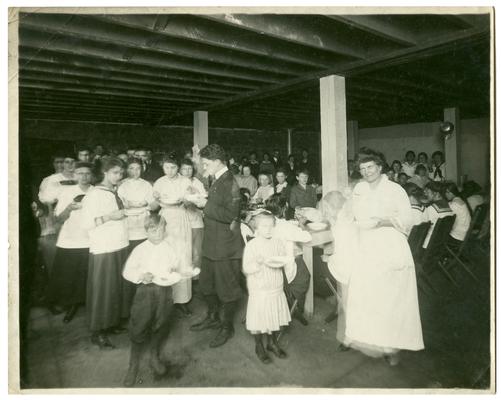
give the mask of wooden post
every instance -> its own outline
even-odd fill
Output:
[[[286,157],[288,157],[291,153],[292,155],[292,129],[288,128],[290,129],[287,129],[287,153]]]
[[[193,142],[198,145],[200,149],[207,145],[208,145],[208,111],[194,111],[194,131]]]
[[[460,183],[461,172],[460,159],[461,152],[460,143],[460,131],[461,133],[459,108],[446,108],[444,111],[444,122],[451,122],[454,126],[453,134],[449,138],[444,140],[446,171],[445,170],[446,179],[454,182],[459,185]]]
[[[359,148],[358,125],[358,121],[347,121],[347,141],[348,155],[348,159],[353,160],[358,152]]]
[[[331,75],[320,79],[320,101],[321,123],[321,148],[322,170],[322,179],[323,193],[325,194],[333,190],[342,190],[348,185],[347,156],[347,135],[346,112],[345,79],[343,76]]]

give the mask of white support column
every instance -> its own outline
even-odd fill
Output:
[[[207,145],[208,145],[208,111],[194,111],[194,131],[193,142],[198,145],[200,149]]]
[[[444,145],[445,153],[446,169],[445,173],[446,179],[454,182],[460,184],[461,171],[460,158],[461,153],[460,142],[460,135],[461,131],[459,109],[457,108],[448,108],[444,110],[444,122],[451,122],[454,126],[454,131],[450,138],[446,139]]]
[[[332,190],[342,190],[348,185],[347,158],[347,135],[346,112],[345,79],[343,76],[331,75],[320,79],[320,101],[321,123],[321,148],[322,170],[322,185],[324,194]]]
[[[358,152],[359,148],[358,125],[358,121],[347,121],[347,141],[348,155],[348,159],[353,160]]]
[[[291,153],[292,155],[292,129],[290,128],[288,129],[287,130],[287,153],[286,157],[288,157]]]

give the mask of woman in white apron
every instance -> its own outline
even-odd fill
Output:
[[[399,360],[398,351],[403,349],[416,351],[424,348],[419,310],[416,278],[413,259],[407,240],[407,235],[412,225],[412,216],[410,202],[403,188],[391,181],[382,172],[383,158],[378,152],[368,151],[359,159],[360,171],[364,180],[356,185],[353,192],[353,210],[355,221],[359,228],[358,252],[352,256],[357,260],[350,276],[346,317],[346,335],[349,345],[371,356],[379,357],[384,356],[391,365],[397,365]]]
[[[165,175],[157,180],[153,187],[153,195],[161,208],[160,213],[167,222],[166,230],[167,236],[166,240],[177,250],[177,255],[180,260],[178,272],[186,278],[173,286],[173,298],[175,306],[185,315],[191,314],[186,304],[190,301],[192,296],[191,285],[191,278],[193,274],[191,226],[188,212],[184,205],[184,202],[191,183],[189,179],[178,174],[179,167],[177,161],[167,155],[162,161],[162,165]]]

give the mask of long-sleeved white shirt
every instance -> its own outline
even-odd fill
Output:
[[[452,211],[456,216],[453,226],[450,233],[450,236],[459,241],[463,241],[470,226],[471,220],[471,216],[468,207],[464,201],[460,197],[456,197],[448,203]]]
[[[146,240],[134,248],[126,263],[122,274],[125,279],[133,283],[138,284],[142,282],[142,278],[146,272],[153,275],[153,282],[162,286],[170,286],[180,280],[180,276],[177,271],[179,260],[173,247],[165,240],[157,244],[155,244],[148,240]]]
[[[154,199],[153,196],[153,187],[149,182],[141,178],[137,179],[129,179],[124,180],[119,187],[117,191],[118,195],[125,201],[141,202],[145,201],[149,204],[153,203]],[[127,215],[127,221],[129,240],[138,240],[145,239],[147,236],[144,226],[144,221],[149,212],[146,206],[140,214]],[[132,208],[131,211],[138,210],[142,210]]]

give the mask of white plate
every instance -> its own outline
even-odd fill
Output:
[[[328,225],[326,223],[320,222],[312,222],[307,224],[308,228],[312,229],[310,230],[318,231],[326,229]]]
[[[152,282],[160,286],[171,286],[179,282],[182,278],[180,274],[176,272],[174,272],[170,275],[170,279],[166,279],[155,277]]]

